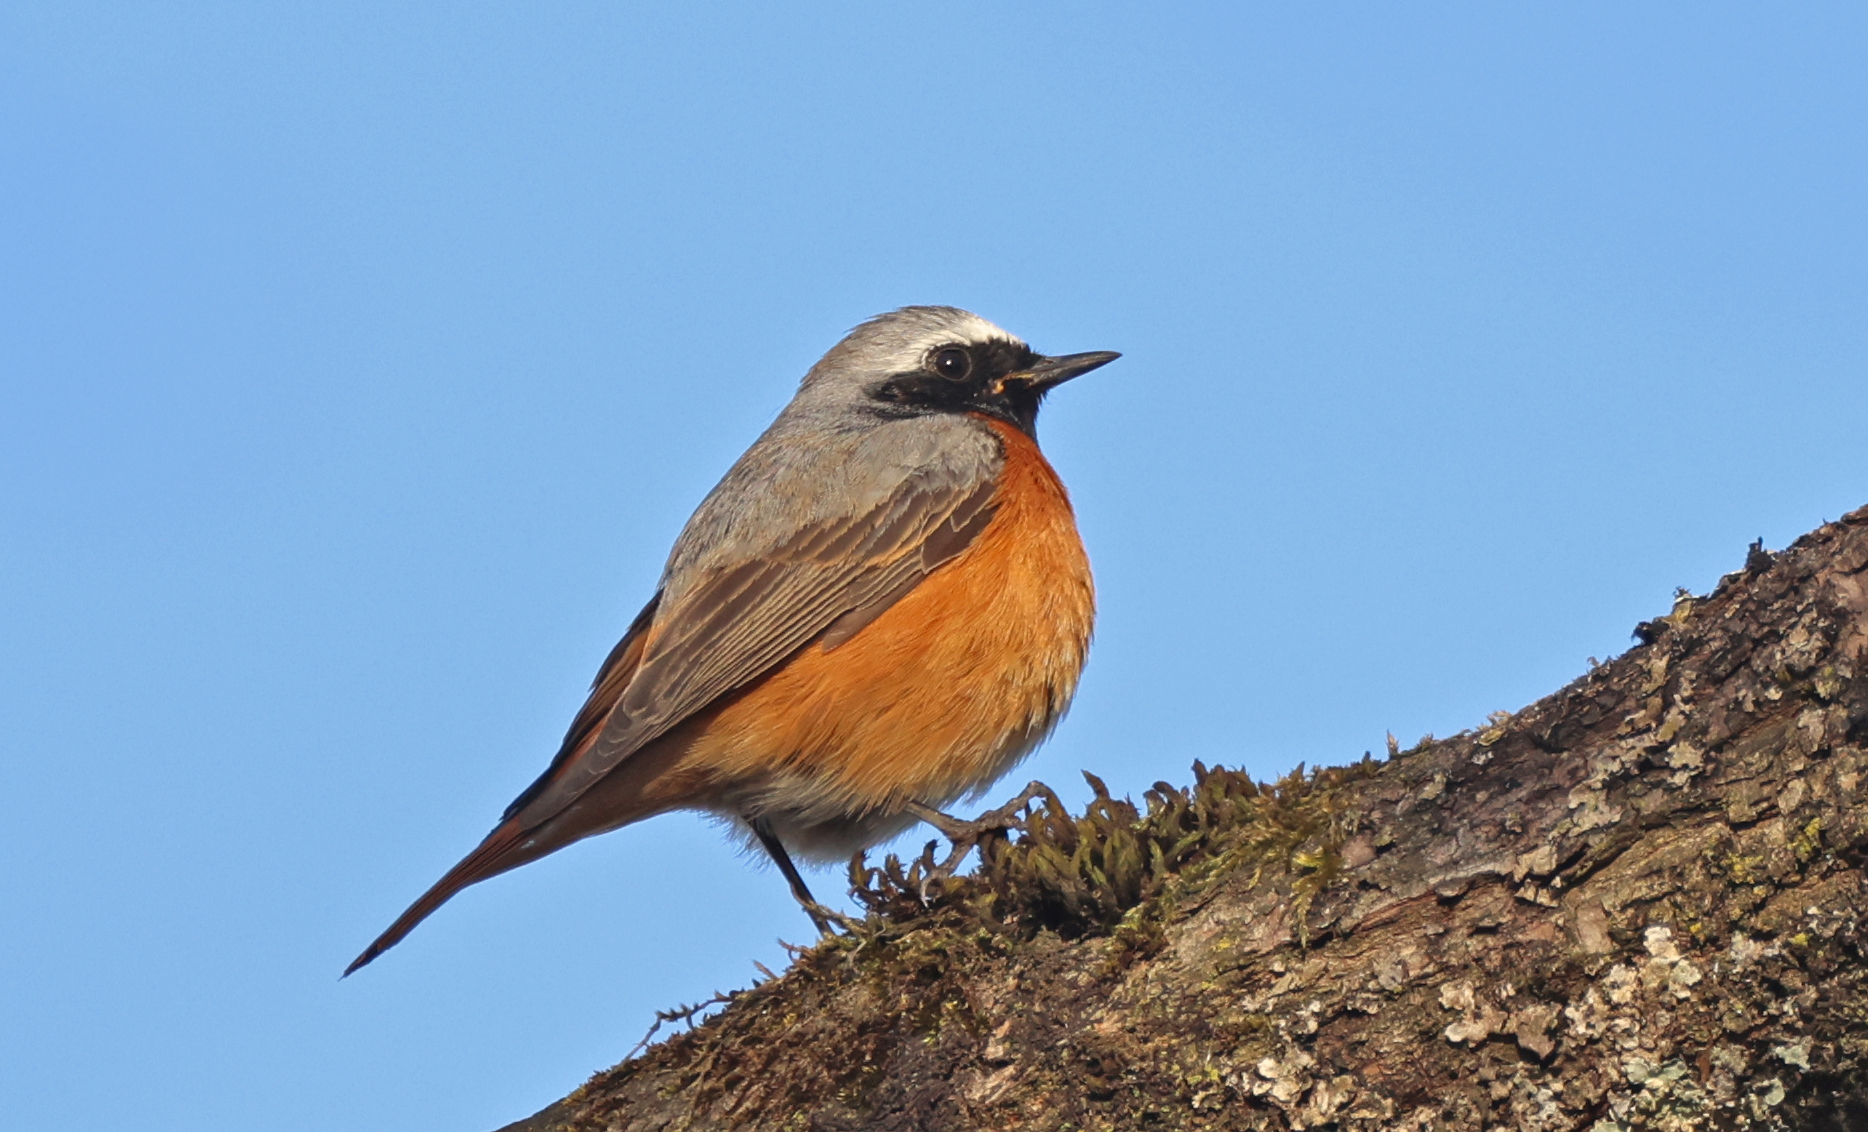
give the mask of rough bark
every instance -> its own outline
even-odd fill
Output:
[[[1139,808],[1101,794],[1081,817],[1041,800],[1007,839],[988,843],[978,872],[919,892],[927,861],[856,873],[868,921],[801,954],[787,973],[736,995],[718,1015],[607,1072],[510,1132],[691,1129],[1532,1129],[1868,1128],[1868,972],[1863,924],[1868,803],[1868,507],[1772,555],[1758,549],[1707,598],[1681,597],[1671,614],[1637,627],[1637,647],[1518,713],[1378,761],[1256,785],[1237,772],[1198,768],[1192,788],[1155,787]]]

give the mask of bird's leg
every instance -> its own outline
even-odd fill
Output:
[[[848,917],[817,902],[781,842],[765,820],[761,819],[746,819],[749,826],[789,884],[792,894],[823,936],[834,934],[833,924],[852,931],[856,924]]]
[[[1049,789],[1039,782],[1032,782],[1025,790],[1009,802],[970,821],[952,816],[917,802],[909,802],[904,805],[904,810],[932,826],[950,841],[952,851],[946,860],[929,873],[927,881],[951,877],[967,855],[988,835],[1002,832],[1017,825],[1023,810],[1033,800],[1050,794]]]

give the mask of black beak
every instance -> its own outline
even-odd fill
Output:
[[[1007,376],[1006,381],[1020,381],[1036,392],[1043,392],[1076,377],[1098,368],[1120,357],[1119,353],[1107,350],[1043,358],[1029,368]]]

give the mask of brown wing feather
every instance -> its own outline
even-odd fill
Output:
[[[886,503],[866,514],[806,528],[780,548],[758,559],[716,571],[656,613],[641,660],[594,740],[566,755],[508,813],[534,828],[559,812],[632,753],[720,697],[746,684],[816,639],[831,647],[855,632],[842,622],[846,618],[872,619],[926,576],[965,549],[992,518],[995,482],[959,484],[910,481]],[[826,637],[827,631],[844,630],[838,638]]]
[[[717,698],[750,682],[813,641],[833,649],[913,589],[917,582],[966,549],[988,525],[996,509],[993,478],[982,483],[940,484],[912,480],[883,506],[865,515],[807,528],[772,554],[715,572],[664,609],[665,591],[651,600],[607,658],[549,769],[511,804],[492,833],[399,917],[344,973],[349,974],[387,950],[461,889],[561,848],[565,841],[543,843],[526,835],[560,813],[620,762]]]
[[[638,614],[600,668],[589,695],[568,729],[559,749],[546,771],[512,802],[501,815],[501,822],[506,821],[523,808],[543,789],[560,768],[572,760],[594,740],[607,722],[641,663],[661,596],[659,591]]]

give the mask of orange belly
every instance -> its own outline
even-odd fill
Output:
[[[709,783],[699,791],[721,809],[766,817],[789,843],[817,856],[849,851],[835,828],[855,820],[892,815],[907,800],[938,806],[990,785],[1043,738],[1068,706],[1085,660],[1093,624],[1094,600],[1090,571],[1064,487],[1033,441],[1014,429],[991,421],[1004,442],[1005,458],[995,516],[969,549],[940,568],[849,640],[828,651],[814,645],[706,718],[680,756],[674,778]]]

